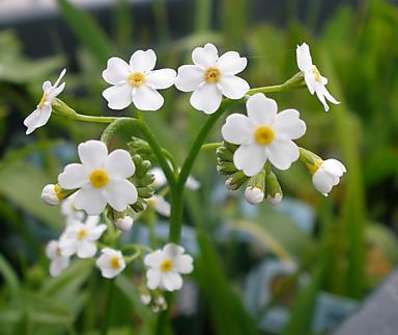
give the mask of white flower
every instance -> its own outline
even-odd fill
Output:
[[[264,191],[257,187],[250,187],[250,186],[245,189],[244,197],[245,196],[246,201],[253,205],[255,205],[261,203],[264,199]]]
[[[175,244],[169,243],[162,249],[157,250],[147,255],[144,260],[145,265],[149,268],[146,275],[147,279],[147,287],[153,290],[158,288],[170,291],[178,290],[182,287],[183,281],[180,274],[187,274],[193,271],[192,257],[184,253],[184,248]]]
[[[125,217],[118,218],[115,222],[115,226],[119,229],[124,232],[130,231],[132,227],[134,222],[133,218],[130,216],[123,216]]]
[[[299,158],[299,150],[296,144],[292,140],[297,139],[304,135],[306,128],[306,124],[299,118],[300,114],[296,109],[287,109],[277,114],[277,104],[275,100],[268,98],[263,93],[259,93],[252,96],[248,99],[246,104],[248,116],[240,114],[233,114],[228,117],[222,129],[222,134],[225,141],[235,144],[240,145],[234,154],[233,161],[236,167],[244,172],[248,176],[254,176],[262,170],[265,163],[268,159],[277,169],[284,170],[289,168],[291,164]]]
[[[223,95],[231,99],[240,99],[246,94],[250,87],[246,81],[236,75],[244,70],[247,65],[247,59],[244,57],[240,57],[239,52],[231,51],[225,53],[219,57],[217,48],[212,44],[208,43],[203,47],[198,47],[193,50],[192,54],[192,58],[194,65],[184,65],[179,67],[175,86],[180,90],[184,92],[193,92],[190,101],[191,105],[196,109],[209,114],[216,112],[220,105]]]
[[[165,200],[163,196],[158,195],[154,195],[146,201],[149,207],[155,209],[156,212],[166,217],[169,217],[171,212],[171,207],[170,203]]]
[[[59,185],[49,184],[42,189],[41,198],[46,204],[50,205],[55,206],[60,204],[64,196],[61,188]]]
[[[138,110],[157,110],[164,104],[164,98],[158,93],[157,89],[165,89],[170,87],[175,83],[176,72],[172,69],[167,69],[153,70],[156,63],[156,55],[154,51],[150,49],[145,51],[141,50],[135,51],[130,59],[129,64],[123,60],[117,57],[113,57],[108,60],[107,66],[102,75],[105,81],[113,86],[108,88],[103,91],[103,96],[108,102],[108,107],[112,109],[119,110],[127,108],[132,102]]]
[[[105,248],[101,250],[101,256],[97,259],[96,264],[100,270],[103,277],[110,279],[115,277],[125,269],[126,265],[125,261],[121,252],[110,248]]]
[[[315,188],[325,196],[331,191],[333,187],[339,183],[342,176],[346,171],[345,166],[339,161],[335,159],[328,159],[323,161],[316,171],[313,173],[312,180]]]
[[[106,225],[102,224],[98,225],[99,220],[99,216],[92,216],[88,217],[85,223],[77,222],[74,224],[68,226],[65,231],[62,235],[60,241],[60,246],[62,255],[66,256],[70,256],[76,253],[79,258],[88,258],[93,257],[96,253],[97,249],[96,242],[101,236],[106,229]]]
[[[297,64],[299,68],[304,74],[304,78],[308,89],[312,95],[315,93],[322,104],[326,112],[329,108],[326,99],[334,104],[340,104],[329,92],[326,87],[328,81],[326,77],[322,76],[316,66],[312,63],[312,59],[309,47],[306,43],[301,43],[303,44],[297,46],[296,53]]]
[[[154,175],[154,181],[152,185],[154,188],[158,189],[166,185],[167,184],[167,180],[165,175],[162,169],[158,167],[156,167],[152,169],[151,168],[150,173]],[[200,188],[200,182],[193,177],[193,176],[189,175],[186,182],[185,187],[191,190],[196,190]]]
[[[45,125],[48,121],[51,115],[52,111],[52,103],[55,98],[64,90],[65,83],[60,84],[62,79],[66,73],[66,69],[63,69],[56,82],[52,85],[50,81],[45,81],[42,86],[43,92],[42,98],[34,111],[24,120],[24,124],[27,128],[26,133],[28,135],[32,133],[36,129]]]
[[[75,221],[82,221],[84,218],[84,212],[81,210],[79,210],[75,207],[74,202],[76,195],[76,193],[74,193],[61,202],[61,212],[64,216],[66,219],[66,223],[67,225],[72,224],[77,222]]]
[[[68,267],[70,263],[70,259],[69,256],[64,256],[62,255],[60,246],[58,241],[54,240],[49,242],[46,248],[46,253],[47,257],[51,260],[50,267],[49,271],[51,276],[55,277],[61,274],[62,271]]]
[[[101,213],[107,204],[117,211],[121,212],[125,210],[129,204],[134,204],[137,200],[137,192],[136,188],[127,178],[131,177],[135,171],[135,166],[128,152],[121,149],[115,150],[108,155],[108,151],[106,146],[102,141],[91,140],[78,145],[78,152],[82,164],[68,164],[58,178],[58,183],[64,189],[79,189],[74,200],[74,206],[78,209],[82,209],[86,211],[88,215],[97,215]]]

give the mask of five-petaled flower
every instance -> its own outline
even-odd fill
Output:
[[[101,256],[97,259],[96,264],[100,270],[103,277],[110,279],[115,277],[125,269],[126,265],[125,261],[121,252],[117,250],[109,248],[105,248],[101,250]]]
[[[339,161],[335,159],[328,159],[323,161],[318,165],[316,170],[313,173],[312,180],[315,188],[325,196],[328,196],[333,187],[339,183],[342,176],[346,171],[345,166]]]
[[[235,75],[245,70],[248,60],[244,57],[240,57],[239,52],[231,51],[225,53],[219,57],[217,48],[212,44],[208,43],[203,47],[198,47],[193,50],[192,54],[192,58],[194,65],[184,65],[179,67],[175,86],[180,90],[184,92],[193,92],[190,101],[191,105],[196,109],[209,114],[216,112],[220,105],[223,95],[231,99],[240,99],[246,94],[250,87],[246,81]]]
[[[309,91],[312,95],[315,93],[322,104],[325,110],[325,111],[329,111],[329,107],[326,101],[327,100],[334,104],[340,104],[329,92],[326,87],[328,82],[327,78],[321,75],[317,67],[313,64],[311,56],[309,46],[305,43],[301,43],[303,44],[297,46],[296,52],[297,64],[299,68],[304,74],[304,79]]]
[[[80,258],[88,258],[92,257],[96,254],[97,250],[96,242],[102,235],[106,229],[106,225],[102,224],[98,224],[99,220],[99,216],[89,216],[84,223],[78,221],[74,224],[67,226],[64,232],[61,236],[60,243],[61,254],[64,256],[71,256],[75,254]]]
[[[164,69],[154,70],[156,62],[156,53],[151,49],[147,50],[138,50],[134,52],[130,59],[129,64],[120,58],[114,56],[108,60],[107,67],[102,74],[105,81],[113,86],[108,88],[103,91],[103,96],[108,102],[108,107],[112,109],[119,110],[127,108],[132,102],[138,110],[158,110],[164,104],[164,98],[158,93],[157,89],[165,89],[170,87],[175,83],[176,72],[172,69]]]
[[[133,204],[137,201],[137,192],[136,188],[127,178],[131,177],[135,171],[135,166],[129,154],[126,150],[119,149],[115,150],[108,155],[108,151],[106,146],[102,141],[91,140],[78,145],[78,151],[81,163],[68,164],[58,178],[58,183],[64,189],[79,189],[74,200],[74,206],[78,209],[82,209],[86,211],[88,215],[99,215],[104,209],[107,204],[117,211],[124,211],[128,205]]]
[[[246,104],[248,116],[236,113],[229,116],[222,128],[222,134],[225,141],[238,145],[240,147],[234,152],[233,161],[236,167],[241,170],[248,176],[253,176],[260,172],[268,160],[277,168],[281,170],[285,170],[289,168],[291,164],[299,158],[299,150],[296,144],[292,140],[297,139],[304,135],[306,128],[305,122],[300,119],[300,115],[298,111],[294,109],[287,109],[277,114],[277,104],[275,100],[268,98],[263,93],[259,93],[252,96],[248,99]]]
[[[69,266],[70,262],[70,257],[62,254],[60,245],[59,241],[53,240],[47,244],[46,250],[46,254],[47,256],[50,260],[50,266],[49,271],[51,276],[55,277],[61,274],[61,272],[67,268]]]
[[[184,253],[184,248],[169,242],[163,249],[157,250],[145,256],[144,262],[148,269],[146,276],[147,276],[147,284],[148,288],[153,290],[158,288],[169,291],[179,290],[183,284],[181,274],[187,274],[193,272],[193,260],[191,256]]]
[[[64,81],[61,85],[61,81],[66,73],[66,69],[64,68],[56,81],[53,86],[50,81],[45,81],[42,86],[43,94],[39,103],[34,111],[24,120],[24,124],[27,128],[26,133],[28,135],[38,128],[44,126],[48,121],[51,115],[52,111],[52,103],[55,98],[64,90],[65,85]]]

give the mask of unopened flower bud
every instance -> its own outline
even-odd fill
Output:
[[[166,310],[167,308],[167,303],[164,297],[163,296],[159,296],[155,299],[155,303],[157,307],[158,305],[159,310]]]
[[[115,222],[115,226],[119,229],[124,232],[130,231],[132,227],[134,222],[132,217],[127,215],[126,216],[118,218]]]
[[[261,172],[254,176],[249,179],[247,187],[245,191],[245,198],[250,204],[255,205],[260,203],[264,200],[265,184],[265,172],[263,169]]]
[[[312,180],[315,188],[325,196],[328,196],[329,192],[331,191],[333,187],[339,183],[342,176],[346,171],[345,166],[339,161],[335,159],[327,159],[320,164],[317,170],[313,173]]]
[[[64,194],[61,187],[57,184],[47,184],[42,190],[41,197],[44,202],[49,205],[54,206],[59,205],[62,200],[64,199]]]
[[[282,200],[283,196],[283,193],[280,185],[276,175],[271,171],[269,171],[266,177],[267,200],[270,204],[275,205],[279,204]]]
[[[228,189],[232,190],[236,190],[240,188],[248,179],[248,178],[242,171],[238,171],[234,173],[225,181],[225,185]]]
[[[152,299],[150,294],[146,293],[142,293],[140,296],[140,300],[142,304],[147,305],[149,305]]]

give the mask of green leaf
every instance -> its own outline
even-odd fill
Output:
[[[3,276],[4,280],[8,287],[12,296],[15,297],[18,295],[20,286],[19,281],[17,275],[9,264],[4,257],[0,254],[0,274]]]
[[[251,335],[258,334],[254,320],[249,315],[242,304],[240,299],[228,283],[228,279],[222,269],[222,264],[216,253],[213,246],[208,238],[202,230],[197,236],[200,249],[200,256],[196,263],[196,272],[201,290],[205,295],[210,308],[216,334],[241,335]]]
[[[66,0],[58,0],[58,5],[60,8],[62,14],[72,30],[80,41],[93,55],[100,65],[103,65],[112,54],[114,50],[111,42],[92,17]]]

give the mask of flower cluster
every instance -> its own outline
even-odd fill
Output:
[[[57,98],[66,86],[61,82],[66,72],[62,71],[54,86],[47,80],[43,85],[43,95],[35,111],[24,120],[27,135],[47,123],[53,111],[68,118],[91,122],[112,122],[109,128],[116,127],[116,123],[129,121],[140,129],[144,138],[132,137],[130,142],[126,143],[127,149],[108,150],[108,139],[113,131],[105,130],[102,137],[103,141],[89,140],[78,145],[77,149],[80,162],[67,165],[58,177],[57,183],[46,185],[42,191],[42,198],[48,205],[60,205],[66,224],[58,240],[51,241],[46,248],[47,256],[51,260],[50,274],[55,277],[68,267],[72,256],[80,258],[96,258],[96,264],[104,278],[113,278],[125,270],[130,263],[138,259],[146,266],[146,286],[140,300],[157,312],[168,307],[161,291],[178,291],[183,285],[182,275],[193,272],[193,260],[180,245],[169,243],[157,250],[144,246],[132,244],[118,250],[120,234],[131,230],[134,223],[140,216],[153,210],[165,217],[171,217],[171,226],[180,214],[171,215],[174,209],[166,199],[169,190],[174,200],[182,200],[183,187],[196,191],[201,184],[189,175],[196,153],[215,120],[224,110],[223,101],[246,104],[246,113],[233,113],[227,117],[220,132],[224,141],[216,150],[218,171],[227,176],[226,187],[234,191],[245,185],[244,197],[250,204],[257,204],[267,200],[275,205],[282,200],[282,189],[274,170],[288,170],[296,160],[302,161],[311,173],[314,187],[327,196],[346,171],[342,163],[334,159],[323,160],[312,152],[300,147],[295,143],[306,133],[306,125],[297,109],[290,108],[279,111],[277,102],[265,95],[266,88],[250,89],[248,82],[239,76],[247,67],[247,59],[234,50],[219,55],[219,50],[209,42],[202,47],[195,48],[192,53],[192,64],[180,66],[177,70],[167,68],[155,69],[157,57],[153,50],[138,50],[133,53],[128,63],[119,57],[110,58],[101,76],[110,85],[102,94],[111,110],[122,110],[132,105],[140,111],[157,111],[164,105],[164,98],[158,91],[175,86],[179,91],[191,93],[190,104],[197,110],[209,115],[211,122],[203,127],[205,134],[194,143],[193,149],[181,169],[175,163],[171,155],[157,143],[142,117],[134,118],[109,118],[81,115]],[[327,101],[339,104],[326,88],[327,81],[313,63],[308,45],[304,43],[296,49],[297,63],[300,72],[280,86],[286,88],[307,86],[310,93],[316,95],[324,107],[328,111]],[[175,241],[180,237],[170,234],[170,240]],[[161,167],[152,168],[153,162]],[[101,245],[100,256],[96,256]]]

